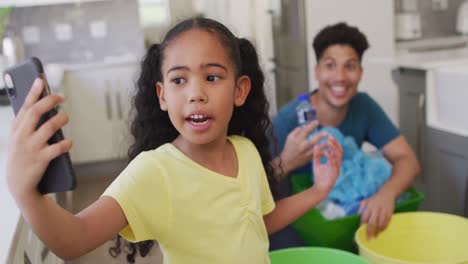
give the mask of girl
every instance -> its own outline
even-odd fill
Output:
[[[47,140],[57,128],[64,126],[68,118],[61,112],[35,131],[39,116],[64,100],[55,95],[38,100],[43,82],[37,81],[15,121],[13,132],[13,145],[10,150],[7,176],[10,190],[25,218],[34,231],[53,252],[62,258],[71,259],[87,253],[119,233],[130,241],[159,240],[165,263],[269,263],[267,233],[272,233],[284,227],[321,201],[331,189],[339,172],[342,150],[334,139],[315,149],[315,185],[304,192],[277,202],[275,207],[267,179],[273,179],[267,138],[265,132],[270,125],[268,117],[268,105],[263,89],[263,77],[254,47],[246,39],[237,39],[226,27],[213,20],[198,18],[181,22],[169,31],[161,44],[152,46],[144,59],[135,100],[136,116],[131,128],[135,141],[129,152],[133,160],[104,193],[102,197],[77,215],[73,215],[56,205],[52,200],[36,192],[36,186],[50,160],[72,148],[69,139],[49,146]],[[327,164],[319,164],[322,156],[328,158]]]

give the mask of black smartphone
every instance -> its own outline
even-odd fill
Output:
[[[50,91],[41,61],[37,58],[33,57],[19,64],[5,70],[3,76],[8,96],[15,115],[16,115],[22,106],[28,94],[35,79],[40,77],[44,82],[44,87],[41,98],[50,94]],[[60,192],[72,190],[76,187],[76,179],[69,155],[68,153],[64,153],[51,161],[38,185],[39,192],[43,194]],[[58,112],[55,108],[42,116],[36,128],[36,129]],[[48,141],[49,145],[60,141],[64,138],[61,128]]]

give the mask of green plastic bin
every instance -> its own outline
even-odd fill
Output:
[[[312,264],[310,263],[319,264],[369,264],[369,262],[357,255],[344,251],[336,249],[319,247],[299,247],[297,248],[291,248],[278,250],[270,252],[270,256],[271,264]]]
[[[328,247],[345,250],[353,252],[357,252],[357,246],[354,240],[354,235],[360,224],[360,214],[345,217],[332,220],[328,220],[323,217],[318,209],[314,208],[296,220],[292,225],[299,235],[304,241],[307,246]],[[424,195],[412,187],[407,190],[410,195],[406,200],[400,203],[395,206],[395,212],[400,212],[417,211],[420,203],[424,198]],[[293,193],[298,193],[308,188],[312,185],[310,174],[298,174],[291,177],[292,189]]]

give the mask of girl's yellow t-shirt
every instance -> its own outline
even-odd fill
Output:
[[[274,209],[274,203],[259,153],[251,141],[241,136],[227,137],[234,146],[238,160],[238,174],[236,178],[225,176],[205,168],[191,160],[171,144],[166,144],[152,151],[143,152],[131,162],[128,166],[108,188],[103,195],[113,197],[122,208],[129,224],[120,234],[129,241],[158,240],[163,253],[165,264],[216,263],[231,264],[248,263],[270,263],[268,255],[268,237],[263,217]]]

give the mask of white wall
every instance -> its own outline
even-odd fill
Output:
[[[393,25],[394,17],[394,0],[354,0],[350,1],[336,0],[329,0],[325,1],[315,0],[306,0],[307,24],[307,29],[310,45],[312,44],[312,40],[316,33],[326,25],[333,24],[342,21],[355,26],[365,33],[371,46],[366,55],[373,56],[392,56],[395,50]]]
[[[394,30],[394,0],[354,0],[350,1],[342,0],[306,0],[308,56],[309,69],[311,69],[310,84],[311,90],[318,85],[313,76],[313,70],[316,64],[315,55],[312,48],[313,37],[317,34],[319,30],[328,25],[343,21],[351,25],[356,26],[366,35],[370,44],[370,48],[365,54],[363,59],[364,75],[359,90],[368,92],[383,108],[395,124],[398,124],[398,93],[397,86],[393,83],[390,73],[392,66],[387,63],[395,53]]]

